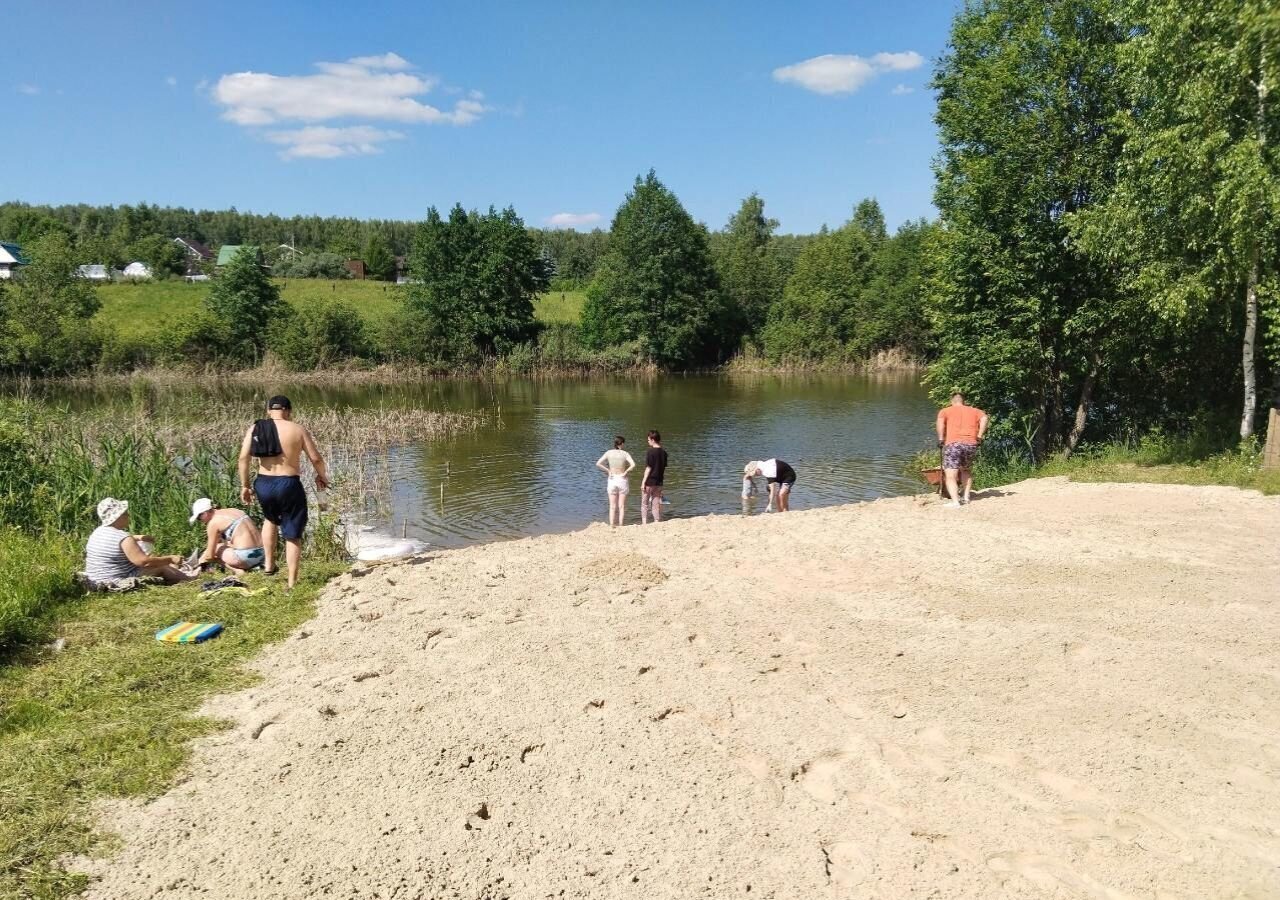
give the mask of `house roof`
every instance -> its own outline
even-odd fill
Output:
[[[221,266],[229,264],[234,257],[238,254],[241,249],[247,249],[260,259],[261,254],[259,246],[254,245],[221,245],[217,256],[216,265]]]
[[[193,239],[178,237],[173,240],[180,244],[196,255],[203,259],[212,259],[214,255],[211,249],[202,243]]]
[[[21,247],[18,244],[10,242],[0,242],[0,263],[17,264],[26,265],[31,261],[23,255]]]

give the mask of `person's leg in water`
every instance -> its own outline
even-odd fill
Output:
[[[791,484],[783,484],[779,486],[778,496],[779,512],[785,512],[789,510],[789,501],[791,488]]]
[[[265,559],[263,569],[264,574],[275,574],[277,570],[275,557],[277,552],[278,534],[278,525],[270,520],[264,520],[261,532],[263,542]]]
[[[285,549],[287,572],[287,585],[291,590],[298,580],[302,550],[301,538],[285,538]]]
[[[663,492],[663,486],[659,485],[655,485],[650,488],[651,494],[650,499],[652,503],[652,517],[655,524],[661,521],[661,512]]]

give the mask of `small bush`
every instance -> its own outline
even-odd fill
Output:
[[[311,370],[353,359],[366,359],[372,354],[365,324],[358,311],[352,304],[340,299],[334,299],[309,305],[277,320],[270,329],[269,346],[281,359],[288,368],[300,371]]]
[[[536,346],[527,342],[516,345],[498,360],[498,370],[500,374],[525,375],[531,374],[538,366],[538,356]]]

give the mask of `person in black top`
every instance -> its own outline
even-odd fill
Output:
[[[667,452],[662,448],[660,432],[651,429],[648,433],[648,448],[645,460],[646,465],[642,482],[641,518],[643,524],[647,524],[650,507],[655,524],[661,520],[661,512],[664,476],[668,461]]]

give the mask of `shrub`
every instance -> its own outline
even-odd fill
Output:
[[[296,311],[293,315],[278,320],[269,328],[269,346],[291,370],[310,370],[345,360],[366,358],[372,355],[365,324],[357,309],[347,301],[335,299],[314,303]]]

